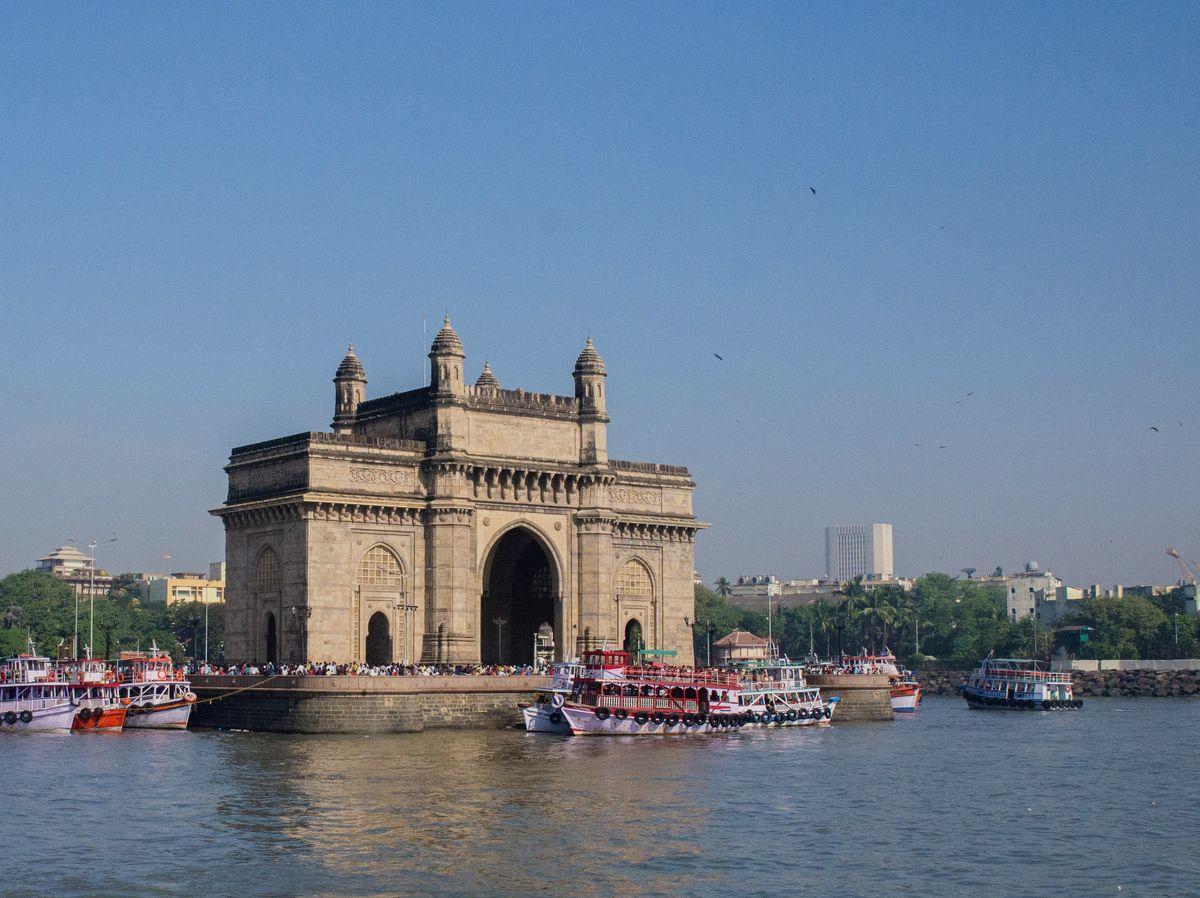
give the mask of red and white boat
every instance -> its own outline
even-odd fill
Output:
[[[173,729],[186,729],[197,697],[184,677],[176,671],[169,654],[160,650],[154,643],[149,652],[122,652],[119,661],[122,673],[118,687],[118,696],[128,703],[125,724],[126,728]]]
[[[61,680],[48,658],[38,656],[30,639],[29,652],[9,659],[0,668],[0,732],[21,730],[70,732],[76,712],[69,684]]]
[[[741,686],[737,674],[719,670],[698,670],[656,664],[630,665],[628,652],[597,650],[584,653],[584,673],[578,678],[576,691],[562,705],[561,711],[574,735],[690,735],[732,731],[753,723],[751,714],[740,707]]]
[[[86,657],[77,660],[61,662],[59,666],[69,685],[76,712],[71,728],[73,732],[120,732],[124,726],[127,702],[119,699],[117,677],[105,660],[91,657],[90,646],[85,648]]]

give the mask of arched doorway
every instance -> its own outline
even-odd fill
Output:
[[[635,653],[642,651],[645,648],[641,623],[636,618],[632,618],[628,622],[625,629],[623,648],[626,652]]]
[[[536,633],[542,624],[549,623],[556,633],[555,645],[561,646],[560,630],[561,614],[557,606],[558,579],[550,551],[532,531],[518,527],[506,533],[496,542],[485,565],[480,619],[481,661],[486,664],[532,664],[534,660],[534,645]]]
[[[274,613],[268,613],[266,628],[266,659],[267,663],[274,664],[278,662],[278,653],[277,630],[276,619]]]
[[[389,621],[383,612],[375,612],[369,620],[366,644],[366,664],[374,666],[392,664],[392,644]]]

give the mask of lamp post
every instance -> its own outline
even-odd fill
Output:
[[[715,628],[710,620],[706,619],[699,619],[692,621],[685,615],[684,617],[685,625],[692,629],[698,625],[703,625],[706,636],[706,667],[711,666],[711,637]]]
[[[497,664],[503,663],[502,640],[502,627],[508,623],[508,618],[503,615],[498,615],[492,619],[497,628]]]
[[[418,606],[415,604],[399,602],[395,605],[396,610],[402,611],[404,615],[404,636],[402,650],[402,664],[407,666],[408,660],[408,650],[411,630],[410,621],[410,615],[416,611]]]
[[[94,606],[96,551],[99,542],[94,539],[87,544],[91,552],[89,575],[89,639],[88,644],[89,648],[94,645]],[[74,631],[75,631],[72,656],[78,661],[79,623],[79,603],[77,590],[76,595],[76,601]],[[118,541],[117,537],[104,541],[110,543]],[[77,543],[77,540],[69,539],[68,542]]]
[[[1178,658],[1178,620],[1179,614],[1177,611],[1173,613],[1174,621],[1174,641],[1176,658]]]
[[[290,613],[297,622],[301,636],[301,663],[307,665],[308,661],[307,656],[307,621],[312,617],[312,609],[306,605],[302,606],[293,605],[290,609]]]

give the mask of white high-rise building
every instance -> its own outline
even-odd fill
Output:
[[[826,527],[826,575],[828,579],[844,581],[860,577],[871,580],[894,580],[893,543],[893,529],[891,524],[881,523],[836,525]]]

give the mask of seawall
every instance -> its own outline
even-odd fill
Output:
[[[1200,671],[1186,670],[1100,670],[1100,671],[1072,671],[1077,696],[1176,697],[1200,695]],[[916,672],[926,694],[956,695],[958,687],[966,682],[970,671],[923,670]]]
[[[271,732],[304,733],[383,733],[416,732],[438,727],[480,729],[499,728],[520,723],[519,705],[550,685],[549,677],[529,676],[364,677],[352,676],[281,677],[193,676],[191,685],[199,700],[191,716],[192,726]]]
[[[833,719],[834,723],[841,721],[878,721],[894,719],[890,696],[889,678],[882,674],[850,675],[820,675],[806,674],[805,678],[808,685],[820,687],[822,697],[839,697],[840,702]]]

